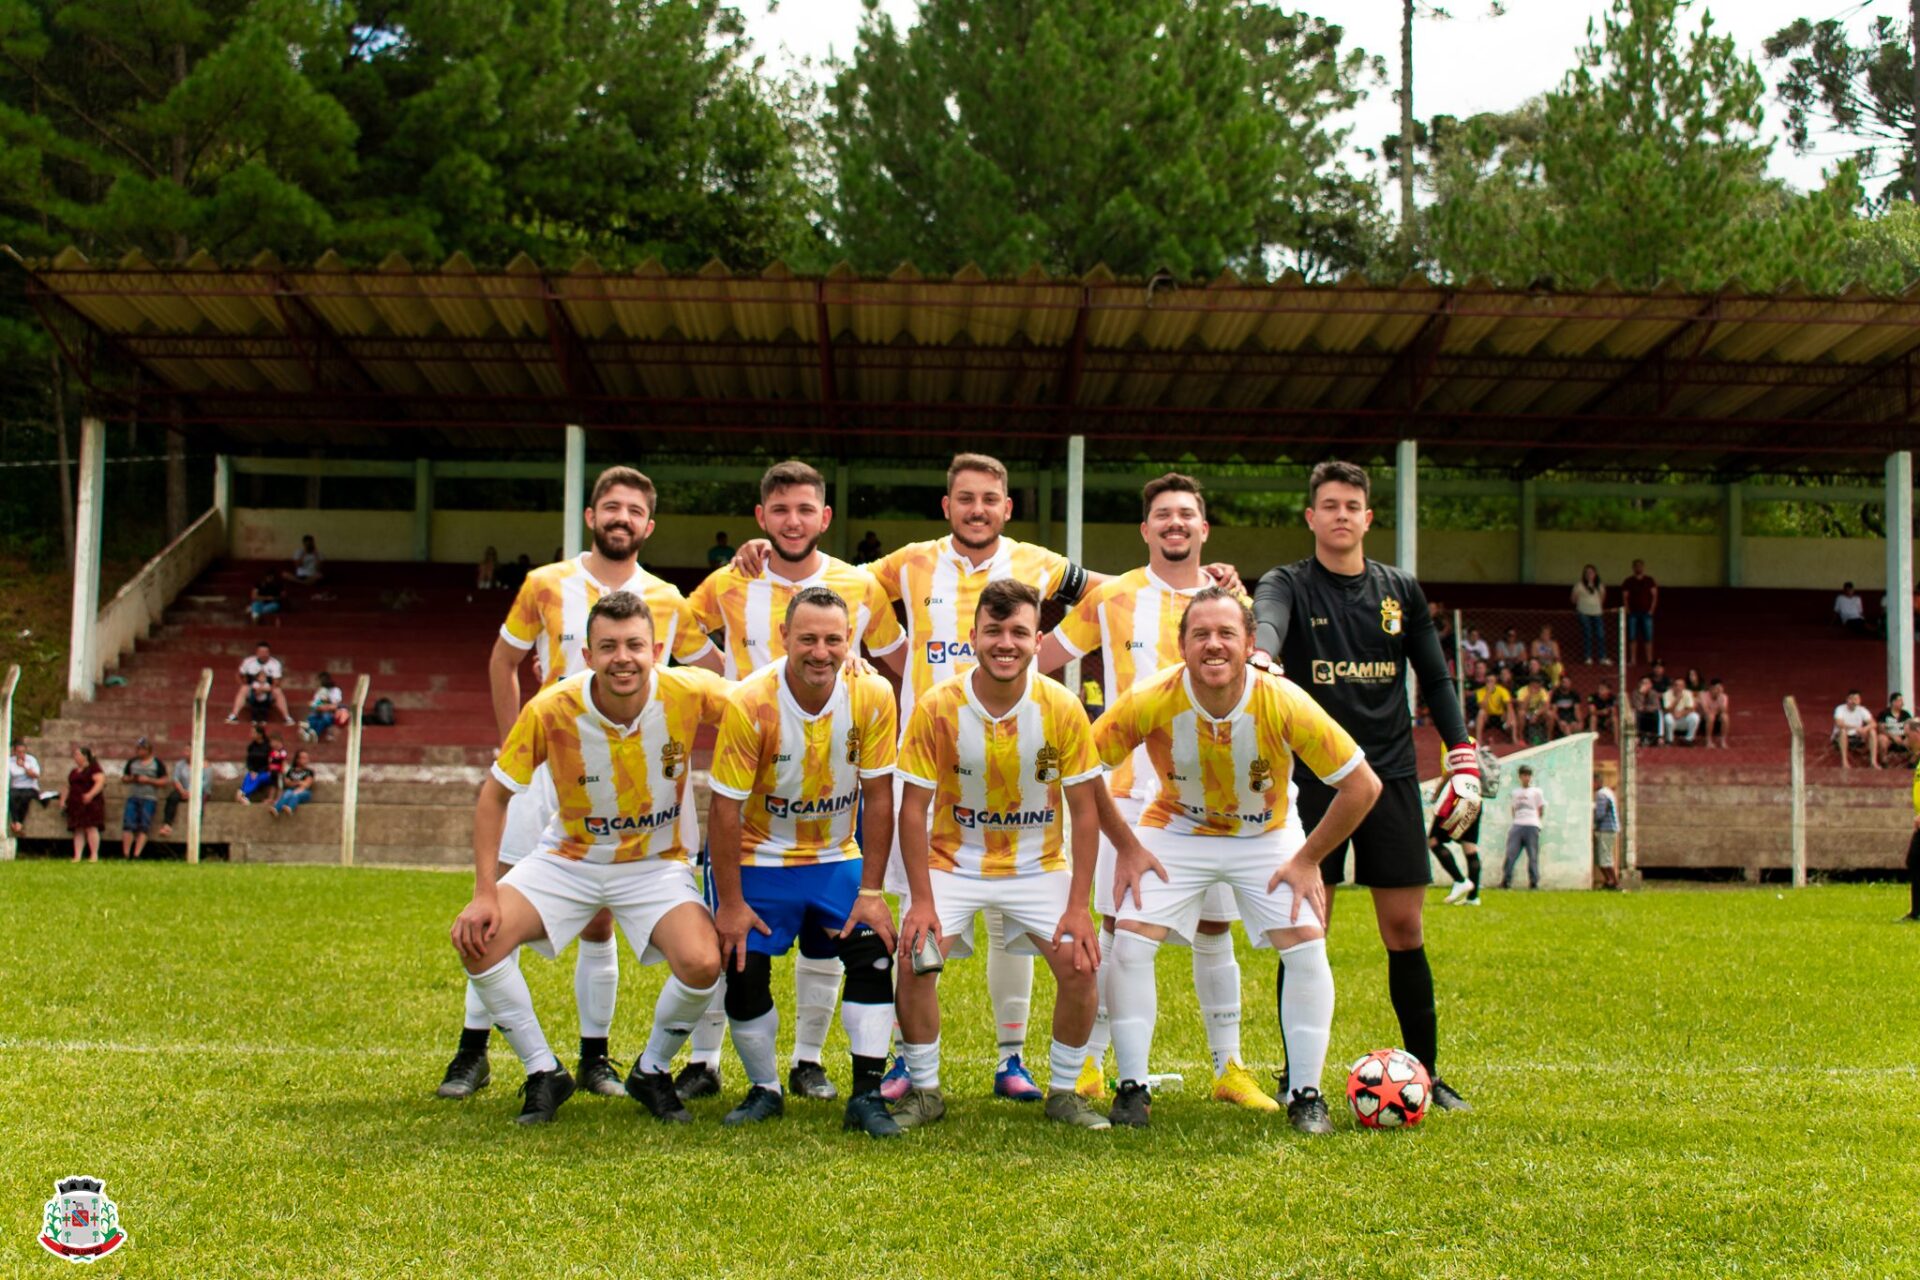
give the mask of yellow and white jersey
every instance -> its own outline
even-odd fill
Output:
[[[639,716],[629,725],[610,720],[594,705],[591,670],[543,690],[524,706],[492,768],[493,777],[515,794],[527,790],[539,765],[547,763],[559,805],[535,850],[593,863],[622,863],[653,859],[689,861],[681,815],[688,804],[693,741],[701,724],[720,724],[731,683],[699,667],[653,667],[648,698]]]
[[[685,663],[700,659],[712,646],[685,598],[676,587],[637,566],[624,584],[601,584],[586,571],[585,555],[545,565],[530,572],[517,594],[499,634],[516,649],[535,649],[545,688],[586,670],[582,657],[588,613],[603,595],[623,590],[640,595],[653,615],[655,635],[663,653]]]
[[[976,665],[970,639],[979,592],[991,581],[1014,578],[1035,588],[1045,600],[1057,591],[1070,565],[1064,556],[1048,549],[1002,537],[992,558],[978,568],[953,549],[951,536],[906,545],[867,566],[891,598],[903,601],[906,607],[908,655],[901,692],[901,719],[907,723],[917,702],[941,681],[971,672]]]
[[[896,770],[903,781],[934,792],[930,806],[929,867],[979,879],[1065,871],[1070,865],[1063,847],[1063,788],[1099,777],[1101,771],[1086,714],[1076,699],[1058,682],[1030,670],[1022,697],[1006,715],[995,719],[976,699],[971,673],[936,684],[916,705],[904,737]]]
[[[797,866],[859,859],[863,854],[854,836],[862,779],[890,777],[896,754],[896,704],[890,683],[875,673],[851,679],[842,671],[826,706],[811,715],[800,706],[786,680],[787,659],[782,656],[734,688],[719,728],[710,775],[712,791],[742,802],[742,866]]]
[[[1208,584],[1188,589],[1169,586],[1146,566],[1097,585],[1068,612],[1054,632],[1071,658],[1082,658],[1097,649],[1103,653],[1104,704],[1111,707],[1123,693],[1142,683],[1167,666],[1181,661],[1179,626],[1189,600]],[[1115,798],[1132,798],[1136,793],[1136,776],[1142,779],[1141,797],[1149,790],[1151,769],[1142,750],[1137,750],[1110,773],[1108,784]]]
[[[725,674],[734,680],[752,674],[785,654],[779,633],[791,597],[804,589],[821,585],[839,594],[849,607],[853,637],[875,656],[890,653],[902,643],[902,632],[885,591],[869,572],[822,553],[820,568],[806,580],[790,581],[765,570],[750,578],[727,564],[712,572],[689,597],[693,612],[707,632],[725,631]]]
[[[1144,744],[1158,789],[1142,811],[1140,826],[1195,836],[1253,837],[1282,828],[1288,819],[1289,781],[1296,756],[1327,784],[1337,783],[1363,760],[1364,754],[1351,737],[1310,696],[1286,678],[1248,669],[1242,699],[1229,715],[1215,720],[1198,704],[1184,663],[1166,668],[1123,694],[1101,719],[1093,734],[1102,760],[1115,766]]]

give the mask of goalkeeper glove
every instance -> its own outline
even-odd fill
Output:
[[[1436,807],[1436,822],[1452,838],[1457,840],[1474,825],[1481,807],[1480,773],[1476,745],[1470,740],[1449,750],[1445,756],[1442,791]]]

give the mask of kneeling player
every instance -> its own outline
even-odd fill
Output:
[[[699,725],[719,723],[729,683],[699,668],[659,668],[651,613],[642,598],[622,590],[601,597],[586,622],[586,673],[549,687],[523,707],[481,792],[475,819],[476,891],[452,927],[452,939],[493,1023],[503,1031],[528,1072],[520,1123],[548,1123],[576,1085],[548,1048],[513,952],[528,943],[551,959],[603,908],[608,908],[643,964],[666,960],[672,972],[656,1004],[653,1032],[626,1089],[660,1120],[690,1121],[666,1070],[717,987],[721,965],[717,934],[691,873],[680,821],[690,774],[690,748]],[[549,767],[561,804],[535,851],[495,883],[495,870],[509,797],[527,787],[543,762]]]
[[[1098,843],[1095,793],[1103,790],[1085,711],[1067,689],[1032,669],[1039,642],[1039,594],[1024,583],[999,579],[980,590],[971,636],[978,667],[945,681],[917,700],[905,734],[896,773],[905,784],[897,828],[911,894],[900,931],[909,955],[917,956],[924,937],[934,938],[946,956],[971,954],[975,917],[988,909],[1002,912],[1009,954],[1040,954],[1051,968],[1057,987],[1045,1113],[1052,1121],[1105,1130],[1109,1122],[1074,1090],[1097,1007],[1098,941],[1088,905]],[[946,1112],[941,1089],[937,977],[910,964],[899,970],[898,999],[903,1051],[912,1085],[893,1111],[902,1128],[939,1121]],[[1071,864],[1063,850],[1062,793],[1074,814]]]
[[[889,683],[877,674],[847,675],[843,670],[854,641],[847,602],[827,587],[808,587],[791,597],[780,630],[784,655],[734,688],[720,727],[711,775],[710,877],[727,976],[725,1002],[734,1044],[748,1075],[750,1091],[722,1123],[733,1125],[772,1119],[785,1110],[774,1056],[780,1018],[770,991],[771,960],[799,942],[803,955],[840,963],[845,971],[842,1017],[852,1052],[853,1082],[844,1124],[881,1138],[900,1134],[879,1092],[894,1018],[891,961],[894,933],[882,886],[893,825],[892,777],[897,729],[896,703]],[[876,853],[865,859],[854,833],[856,812],[861,814],[861,840]]]
[[[1117,1123],[1146,1127],[1151,1103],[1145,1079],[1157,1013],[1154,956],[1168,934],[1190,940],[1212,885],[1230,885],[1253,943],[1278,951],[1290,974],[1278,1009],[1291,1071],[1288,1117],[1296,1129],[1311,1133],[1331,1132],[1331,1118],[1318,1086],[1330,1037],[1335,992],[1324,941],[1324,893],[1318,862],[1357,826],[1380,791],[1379,783],[1353,740],[1295,684],[1251,668],[1253,616],[1242,602],[1216,587],[1195,594],[1180,623],[1182,662],[1124,693],[1100,720],[1095,736],[1102,759],[1114,766],[1143,744],[1159,785],[1134,831],[1108,799],[1101,804],[1102,825],[1118,851],[1114,894],[1119,917],[1108,984],[1111,1033],[1121,1082],[1110,1117]],[[1304,840],[1286,831],[1287,780],[1295,756],[1338,793],[1331,807]]]

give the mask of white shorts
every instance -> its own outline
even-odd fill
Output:
[[[664,914],[688,902],[707,912],[690,867],[680,861],[652,860],[615,864],[578,861],[553,854],[540,854],[518,862],[500,882],[522,893],[542,919],[546,937],[529,944],[550,959],[566,948],[602,908],[610,909],[621,931],[643,965],[661,962],[666,957],[649,944],[652,931]]]
[[[963,958],[973,953],[974,917],[983,910],[998,909],[1005,918],[1006,953],[1032,955],[1039,953],[1028,934],[1050,941],[1068,907],[1071,876],[1066,871],[991,878],[965,876],[935,869],[929,871],[937,918],[944,936],[952,941],[950,958]],[[909,904],[903,899],[903,914]]]
[[[512,867],[533,852],[539,845],[542,835],[558,808],[557,793],[547,764],[543,762],[535,768],[528,787],[510,798],[499,850],[499,861],[502,866]]]
[[[1115,918],[1113,888],[1118,852],[1102,831],[1100,835],[1095,877],[1095,911],[1108,921]],[[1240,918],[1231,887],[1225,884],[1215,884],[1209,888],[1203,900],[1200,919],[1211,922],[1231,922]],[[1139,818],[1146,801],[1136,797],[1124,798],[1114,797],[1114,804],[1128,826],[1139,830]]]
[[[1149,873],[1142,880],[1138,905],[1130,893],[1117,918],[1168,927],[1171,936],[1190,945],[1210,887],[1226,887],[1238,903],[1239,915],[1254,947],[1270,946],[1269,930],[1323,924],[1309,907],[1304,907],[1298,920],[1291,919],[1293,892],[1284,884],[1269,894],[1267,884],[1304,842],[1304,836],[1288,828],[1251,838],[1185,836],[1143,827],[1136,832],[1143,845],[1163,864],[1168,879]]]

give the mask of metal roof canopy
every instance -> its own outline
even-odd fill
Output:
[[[1513,471],[1878,472],[1887,453],[1913,445],[1920,286],[1902,295],[1715,292],[1625,291],[1604,282],[1578,293],[1348,278],[1331,285],[1244,283],[1230,275],[1196,286],[1120,280],[1101,267],[1082,279],[990,279],[972,267],[937,281],[906,266],[879,280],[840,267],[823,277],[798,277],[779,263],[758,275],[736,275],[717,262],[686,276],[652,264],[615,274],[584,258],[569,271],[546,271],[525,257],[485,272],[458,254],[436,270],[418,270],[396,255],[368,270],[329,254],[310,267],[286,267],[270,255],[224,267],[204,253],[171,268],[134,256],[100,267],[70,248],[51,261],[21,262],[31,300],[88,390],[93,413],[216,431],[230,448],[332,447],[404,455],[558,448],[558,426],[644,433],[678,454],[739,454],[758,448],[817,457],[938,457],[971,445],[1023,460],[1056,458],[1069,434],[1086,437],[1090,461],[1191,453],[1206,461],[1390,460],[1395,441],[1416,438],[1432,465]]]

